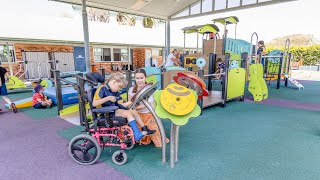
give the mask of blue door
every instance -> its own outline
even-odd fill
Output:
[[[75,71],[85,72],[86,70],[86,65],[85,52],[84,47],[74,47],[74,57]]]

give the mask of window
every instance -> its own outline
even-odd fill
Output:
[[[194,4],[191,6],[191,15],[198,14],[200,13],[200,2],[198,2]]]
[[[240,1],[238,0],[228,0],[228,8],[231,8],[240,6]]]
[[[8,49],[6,44],[0,44],[0,62],[8,62],[8,53],[7,50],[8,52],[7,48]],[[9,45],[9,49],[10,57],[12,60],[12,62],[15,62],[15,57],[13,45]]]
[[[102,61],[103,53],[102,54],[103,50],[102,48],[95,48],[93,49],[94,53],[94,61]]]
[[[118,48],[113,48],[113,55],[114,59],[112,60],[117,61],[128,61],[128,49],[126,48],[120,48],[122,49]]]
[[[175,18],[186,16],[189,15],[189,8],[187,8],[177,14],[172,17]]]
[[[248,5],[257,3],[257,0],[243,0],[243,4],[242,2],[243,5]]]
[[[95,48],[93,49],[94,53],[94,61],[104,61],[108,62],[117,61],[128,61],[129,59],[129,53],[127,48]],[[112,56],[113,54],[113,58]]]
[[[227,1],[225,0],[215,0],[215,10],[219,10],[226,9],[226,5]]]
[[[202,3],[202,11],[203,13],[212,11],[213,1],[214,0],[203,0]]]
[[[162,56],[162,50],[160,49],[152,48],[152,56]]]
[[[109,48],[103,48],[103,61],[111,61],[111,49]]]

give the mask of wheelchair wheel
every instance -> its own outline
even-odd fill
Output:
[[[98,143],[92,136],[86,134],[82,134],[73,138],[69,144],[69,149],[68,147],[70,157],[76,162],[82,165],[90,165],[95,163],[99,158],[101,154],[101,148]]]
[[[134,148],[135,144],[132,140],[131,138],[127,140],[126,143],[127,147],[125,148],[128,150],[130,150]]]
[[[115,152],[114,152],[112,156],[112,161],[117,165],[122,165],[126,163],[127,161],[127,155],[123,150],[119,150]]]

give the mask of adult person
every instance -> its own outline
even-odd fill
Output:
[[[150,128],[151,129],[156,130],[156,132],[155,133],[148,136],[146,136],[141,140],[141,144],[147,145],[153,142],[156,147],[162,147],[162,145],[160,131],[156,122],[153,116],[149,110],[143,104],[139,104],[136,108],[137,111],[144,124]],[[138,69],[135,73],[135,82],[136,82],[135,86],[131,87],[128,92],[128,100],[130,101],[133,96],[141,89],[145,86],[146,82],[146,73],[144,69]],[[153,106],[154,102],[152,95],[148,100],[148,103]],[[166,142],[167,144],[170,140],[166,138]]]
[[[166,61],[164,65],[164,67],[175,66],[181,66],[182,63],[181,62],[179,58],[177,58],[177,56],[179,53],[180,52],[176,49],[175,49],[167,56]]]

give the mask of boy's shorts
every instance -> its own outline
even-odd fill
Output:
[[[44,106],[40,103],[36,104],[33,106],[35,109],[46,109],[47,107],[48,106]]]
[[[3,85],[0,87],[0,96],[4,96],[8,95],[7,89],[5,84],[1,84]]]

